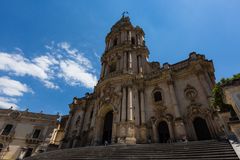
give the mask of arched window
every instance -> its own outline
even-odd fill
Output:
[[[131,43],[134,44],[135,44],[135,38],[133,36],[131,39]]]
[[[11,131],[13,127],[13,125],[11,124],[7,124],[1,134],[2,135],[9,135],[9,134]]]
[[[162,100],[162,93],[160,91],[156,91],[155,93],[154,91],[154,101],[157,102],[163,101]]]
[[[118,39],[116,38],[115,37],[113,44],[113,46],[116,46],[117,44]]]
[[[109,73],[116,71],[116,62],[112,62],[109,67]]]

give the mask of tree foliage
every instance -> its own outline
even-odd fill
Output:
[[[212,91],[213,99],[213,107],[215,108],[219,108],[221,112],[227,111],[231,112],[232,110],[232,106],[228,104],[224,103],[224,96],[222,86],[226,84],[230,83],[234,80],[236,79],[240,79],[240,73],[233,75],[233,77],[229,78],[222,78],[215,86]]]

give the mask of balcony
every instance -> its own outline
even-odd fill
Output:
[[[44,139],[43,136],[39,136],[38,138],[33,138],[32,132],[31,134],[27,134],[26,137],[26,143],[31,144],[38,144],[42,142],[43,142]]]
[[[0,136],[0,140],[4,141],[5,142],[11,142],[14,136],[15,132],[14,131],[10,132],[10,133],[6,135],[2,135],[2,133]],[[0,134],[1,133],[3,132],[0,132]]]

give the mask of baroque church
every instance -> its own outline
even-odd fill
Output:
[[[214,110],[211,106],[211,91],[215,83],[214,69],[213,62],[202,55],[194,52],[190,53],[188,58],[175,64],[171,64],[165,63],[161,65],[157,62],[148,62],[149,51],[145,43],[143,29],[138,26],[133,26],[130,21],[129,17],[123,15],[120,20],[113,25],[105,40],[105,50],[101,58],[101,73],[100,78],[92,93],[87,93],[84,97],[80,98],[74,97],[72,102],[69,106],[70,110],[68,120],[65,127],[65,134],[59,148],[68,148],[93,145],[114,144],[131,144],[154,143],[163,143],[180,141],[188,139],[189,141],[213,139],[223,136],[224,132]]]

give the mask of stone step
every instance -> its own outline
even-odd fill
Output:
[[[219,152],[230,151],[234,152],[232,148],[224,148],[224,150],[220,150],[216,148],[208,149],[203,149],[193,150],[185,148],[186,149],[180,150],[153,150],[135,150],[137,149],[133,150],[119,150],[118,153],[129,153],[131,151],[132,154],[137,153],[144,153],[142,154],[151,153],[149,154],[156,153],[169,153],[167,152],[174,153],[180,153],[184,152],[185,153],[186,151],[190,152],[188,151],[195,152]],[[90,152],[86,151],[83,153],[88,153],[90,156],[91,154],[95,155],[98,153],[94,152]],[[71,154],[78,154],[83,152],[71,152]],[[105,151],[100,152],[102,153]],[[112,151],[114,152],[113,149]],[[65,153],[67,153],[66,151]]]
[[[134,153],[140,154],[138,153],[146,154],[163,153],[185,153],[187,151],[193,153],[199,152],[198,153],[204,152],[202,153],[209,152],[222,152],[222,150],[225,151],[230,151],[234,152],[232,148],[221,148],[221,150],[220,150],[217,148],[205,149],[207,148],[201,149],[191,149],[186,147],[186,148],[179,150],[173,150],[175,149],[167,150],[156,149],[152,150],[138,150],[136,149],[132,150],[134,149],[128,150],[120,150],[119,149],[118,154],[124,153],[128,153],[131,152],[131,154],[136,154]],[[90,155],[102,154],[104,151],[99,152],[95,152],[91,151],[92,152],[86,151],[79,151],[77,152],[70,152],[72,155],[76,154],[78,155],[83,152],[84,153]],[[114,152],[114,150],[110,150],[113,152]],[[67,153],[68,153],[68,152],[64,152]],[[109,152],[108,150],[107,152]]]
[[[114,159],[118,160],[123,159],[179,159],[177,160],[184,159],[213,159],[211,160],[218,159],[239,159],[229,143],[225,141],[221,142],[213,140],[207,141],[201,141],[184,143],[162,144],[148,144],[126,145],[115,145],[103,146],[87,147],[67,149],[53,151],[42,153],[38,155],[31,157],[25,159],[28,160],[45,160],[49,159],[54,160],[82,160],[110,159]]]

